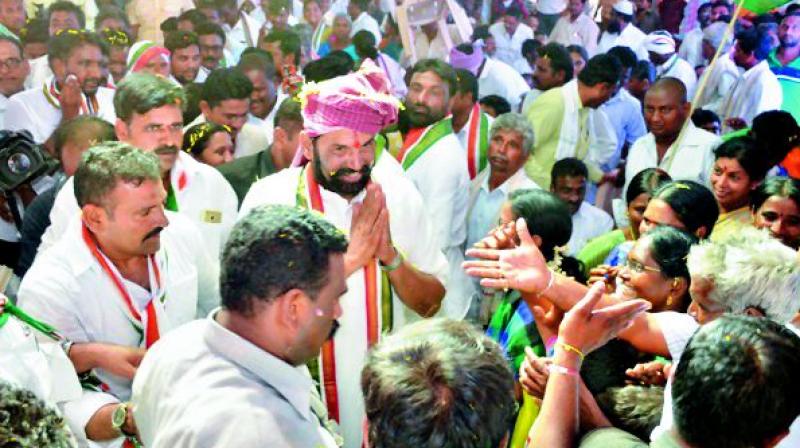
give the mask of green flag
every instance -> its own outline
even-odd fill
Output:
[[[744,9],[753,13],[759,15],[766,13],[782,6],[790,2],[792,0],[740,0]]]

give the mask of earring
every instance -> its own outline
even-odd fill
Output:
[[[667,307],[671,307],[673,303],[673,297],[671,293],[670,296],[669,294],[666,301],[666,305]]]

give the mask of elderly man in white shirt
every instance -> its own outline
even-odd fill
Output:
[[[693,102],[696,109],[707,109],[719,114],[723,101],[740,76],[739,70],[730,55],[730,49],[732,45],[732,39],[728,38],[725,42],[721,52],[714,65],[705,69],[701,78],[707,78],[702,92],[696,92]],[[704,58],[711,61],[717,48],[724,44],[722,40],[725,35],[726,23],[722,22],[715,22],[704,29],[703,33],[702,48]]]
[[[714,161],[713,150],[722,142],[717,136],[693,125],[689,115],[691,106],[686,98],[685,88],[681,82],[674,78],[662,78],[649,89],[645,97],[644,114],[649,133],[637,140],[630,149],[625,172],[625,191],[635,175],[646,168],[657,167],[663,169],[675,180],[692,180],[709,187],[711,171]]]
[[[223,294],[222,307],[204,319],[189,323],[168,335],[148,353],[138,370],[133,386],[134,415],[142,442],[149,447],[188,445],[210,447],[338,447],[342,439],[334,432],[306,364],[314,360],[336,331],[346,305],[338,301],[347,291],[344,260],[348,245],[345,235],[321,215],[300,208],[274,205],[255,208],[235,226],[225,251],[220,287]],[[236,415],[236,424],[230,424],[231,415]]]
[[[775,74],[770,70],[767,59],[771,48],[771,42],[768,34],[759,30],[752,29],[740,31],[736,36],[736,41],[732,58],[736,65],[745,71],[739,78],[723,100],[718,114],[723,121],[723,133],[749,126],[753,118],[764,111],[780,109],[783,98],[783,91]]]
[[[242,204],[240,216],[244,218],[251,209],[263,204],[282,204],[315,210],[350,237],[350,245],[344,258],[347,292],[340,301],[343,308],[342,326],[330,344],[324,348],[315,376],[323,387],[323,396],[331,418],[339,421],[346,447],[360,447],[364,409],[360,402],[359,373],[368,350],[382,335],[407,323],[436,313],[441,307],[448,275],[448,266],[438,234],[431,224],[420,194],[402,174],[395,163],[393,169],[386,164],[393,162],[385,150],[376,158],[376,133],[396,120],[399,103],[390,96],[388,78],[370,61],[366,59],[357,73],[325,81],[300,94],[306,101],[303,109],[304,129],[300,137],[303,153],[310,162],[304,167],[289,168],[262,179],[252,185]],[[465,164],[457,141],[451,150],[462,157],[457,167],[464,172],[464,203],[457,203],[465,212],[467,187]],[[429,210],[443,205],[427,202]],[[447,178],[440,168],[435,177]],[[452,224],[448,222],[446,231],[450,231]],[[435,155],[448,155],[439,151]]]
[[[645,47],[648,52],[650,61],[653,63],[656,69],[656,78],[671,77],[681,80],[686,88],[687,92],[687,98],[693,98],[697,80],[696,72],[693,67],[676,53],[676,43],[668,31],[655,31],[646,36]]]
[[[29,130],[37,143],[45,143],[61,122],[83,114],[96,115],[113,124],[116,118],[113,103],[114,91],[101,86],[103,79],[102,67],[104,58],[103,45],[98,36],[93,33],[72,30],[63,32],[51,38],[49,60],[54,75],[47,81],[15,95],[9,100],[5,115],[4,128],[11,130]]]
[[[626,46],[630,48],[636,53],[639,60],[648,60],[648,54],[644,46],[646,34],[636,27],[632,22],[635,11],[634,5],[628,0],[618,0],[610,9],[604,6],[603,11],[604,15],[608,11],[609,16],[606,28],[601,34],[598,44],[597,53],[605,53],[611,48],[615,46]]]
[[[521,23],[522,13],[515,5],[505,10],[501,20],[489,27],[489,31],[495,41],[496,50],[494,56],[498,61],[502,61],[510,66],[516,66],[523,57],[521,53],[522,45],[525,40],[534,38],[533,30],[525,23]]]
[[[467,248],[471,247],[497,225],[502,204],[506,201],[510,193],[519,189],[539,189],[540,187],[525,174],[524,165],[533,146],[533,130],[527,119],[520,114],[512,112],[498,116],[492,125],[488,151],[489,169],[483,171],[471,182],[469,210],[467,220]]]
[[[123,437],[135,437],[135,425],[127,415],[130,407],[124,403],[130,396],[130,386],[137,366],[146,349],[174,327],[204,315],[217,306],[219,299],[216,284],[218,266],[205,249],[198,231],[182,216],[165,214],[163,203],[166,193],[162,182],[158,157],[123,143],[105,143],[94,147],[86,153],[73,178],[81,215],[75,215],[64,238],[36,259],[20,285],[18,299],[21,307],[57,328],[63,336],[74,343],[68,352],[77,372],[94,371],[101,383],[98,391],[64,406],[64,414],[74,427],[82,428],[78,438],[121,443]]]
[[[598,38],[600,30],[598,26],[585,11],[586,4],[586,0],[569,0],[567,7],[567,13],[560,18],[556,24],[549,37],[549,41],[558,43],[565,46],[576,45],[582,46],[586,51],[589,58],[596,54]]]
[[[118,87],[115,96],[119,118],[115,125],[116,134],[119,139],[143,150],[156,153],[161,161],[162,178],[167,189],[166,205],[169,210],[177,212],[189,218],[200,231],[210,254],[216,259],[235,220],[238,201],[235,192],[225,179],[216,169],[196,161],[192,156],[180,150],[183,138],[183,119],[181,105],[186,102],[181,88],[166,79],[152,75],[135,73],[128,75]],[[76,199],[73,181],[69,179],[59,192],[50,215],[51,224],[43,236],[40,251],[56,243],[66,231],[71,219],[80,212]]]

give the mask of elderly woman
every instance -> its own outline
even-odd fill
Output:
[[[517,113],[507,113],[496,117],[490,130],[488,153],[489,169],[485,169],[473,179],[470,189],[470,203],[467,220],[467,248],[471,246],[482,239],[492,229],[497,225],[501,207],[513,190],[528,188],[541,188],[526,176],[523,168],[533,146],[534,136],[532,127],[525,117]]]
[[[351,41],[350,34],[352,26],[352,22],[348,14],[344,13],[340,13],[334,17],[332,30],[325,42],[320,45],[317,53],[319,57],[323,57],[336,50],[343,50],[352,56],[354,60],[357,59],[354,49],[351,46]]]

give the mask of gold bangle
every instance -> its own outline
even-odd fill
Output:
[[[556,345],[567,351],[572,352],[578,355],[581,361],[585,360],[585,356],[583,352],[579,349],[572,345],[565,343],[561,341],[557,341]]]

